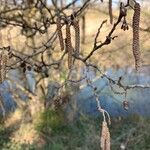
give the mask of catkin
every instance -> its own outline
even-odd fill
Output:
[[[102,126],[101,139],[101,146],[102,150],[110,150],[110,134],[109,129],[107,125],[107,122],[105,121],[103,121]]]
[[[1,83],[5,80],[6,76],[6,68],[8,60],[8,55],[3,53],[1,53],[0,56],[0,83]]]
[[[112,5],[112,0],[109,0],[109,13],[110,21],[111,25],[113,22],[113,18]]]
[[[140,66],[141,62],[140,54],[141,56],[140,52],[139,37],[139,31],[140,15],[140,5],[139,3],[135,3],[134,9],[133,20],[133,25],[132,23],[133,31],[133,42],[132,47],[133,53],[135,60],[135,67],[137,71]]]
[[[78,55],[80,51],[80,32],[79,21],[75,19],[73,21],[73,25],[75,32],[75,51]]]
[[[64,46],[63,35],[61,28],[62,28],[61,23],[61,21],[59,17],[58,17],[56,22],[57,26],[57,32],[59,40],[60,45],[62,52],[64,50]]]
[[[1,74],[3,66],[2,68],[2,54],[0,54],[0,83],[4,82],[3,81],[3,78]]]
[[[66,24],[66,50],[68,53],[68,68],[71,69],[72,65],[72,57],[73,49],[71,41],[71,33],[69,24]]]
[[[8,57],[11,58],[13,57],[13,54],[12,49],[8,48]]]
[[[6,75],[6,68],[8,60],[8,56],[9,55],[5,54],[3,56],[3,70],[4,68],[3,73],[3,77],[5,81]]]
[[[3,117],[5,117],[6,112],[5,109],[3,99],[1,95],[0,96],[0,109],[1,107]]]

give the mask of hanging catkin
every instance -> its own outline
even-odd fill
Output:
[[[3,66],[2,68],[2,54],[0,54],[0,83],[4,82],[3,81],[3,78],[1,74]]]
[[[133,20],[133,25],[132,23],[133,31],[133,43],[132,45],[133,53],[135,60],[135,67],[137,71],[140,66],[141,61],[140,54],[141,56],[140,52],[139,37],[139,31],[140,15],[140,5],[139,3],[135,3],[134,9]]]
[[[11,48],[9,46],[8,48],[7,52],[8,50],[8,55],[9,59],[13,57],[13,53]]]
[[[6,75],[6,68],[8,60],[8,56],[9,55],[5,54],[3,56],[3,77],[5,81]]]
[[[73,25],[75,32],[75,50],[76,54],[79,54],[80,50],[80,32],[79,21],[76,19],[73,20]]]
[[[68,68],[71,69],[72,65],[72,57],[73,49],[71,41],[71,33],[69,24],[66,24],[66,50],[68,53]]]
[[[6,76],[6,68],[8,59],[8,55],[4,53],[1,53],[0,56],[0,83],[1,83],[5,80]]]
[[[58,36],[61,49],[63,52],[64,48],[63,35],[61,28],[62,28],[61,23],[60,17],[58,17],[56,22],[57,26],[57,32]]]
[[[113,18],[112,5],[112,0],[109,0],[109,13],[110,21],[111,25],[113,22]]]
[[[110,150],[110,134],[109,129],[107,125],[107,122],[105,121],[103,121],[102,126],[101,139],[101,146],[102,150]]]

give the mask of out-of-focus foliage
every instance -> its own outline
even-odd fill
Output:
[[[65,125],[65,119],[63,115],[63,111],[59,110],[60,111],[56,111],[49,109],[47,110],[46,110],[42,113],[41,114],[39,121],[37,124],[37,129],[38,131],[43,133],[49,135],[53,134],[57,132],[58,133],[62,130],[64,125]]]

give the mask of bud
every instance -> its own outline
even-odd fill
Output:
[[[126,100],[124,100],[123,103],[123,108],[127,111],[129,108],[129,102]]]

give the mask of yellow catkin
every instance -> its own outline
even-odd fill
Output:
[[[71,69],[72,65],[72,59],[73,49],[71,41],[71,33],[69,24],[66,24],[66,50],[68,53],[68,68]]]
[[[112,0],[109,0],[109,13],[110,21],[111,25],[113,22],[113,18],[112,5]]]
[[[76,19],[73,20],[73,25],[75,32],[75,51],[78,55],[80,51],[80,30],[79,21]]]
[[[61,23],[61,21],[59,17],[58,17],[56,22],[57,26],[57,33],[59,40],[60,45],[62,52],[64,50],[64,46],[63,35],[61,28],[62,28]]]
[[[135,60],[135,67],[137,71],[139,67],[140,67],[141,63],[141,56],[140,52],[139,37],[139,31],[140,15],[140,5],[139,3],[135,3],[134,9],[133,20],[133,25],[132,23],[133,31],[133,42],[132,47],[133,53]]]
[[[109,129],[107,125],[107,122],[105,121],[103,121],[102,126],[101,139],[101,146],[102,150],[110,150],[110,134]]]

